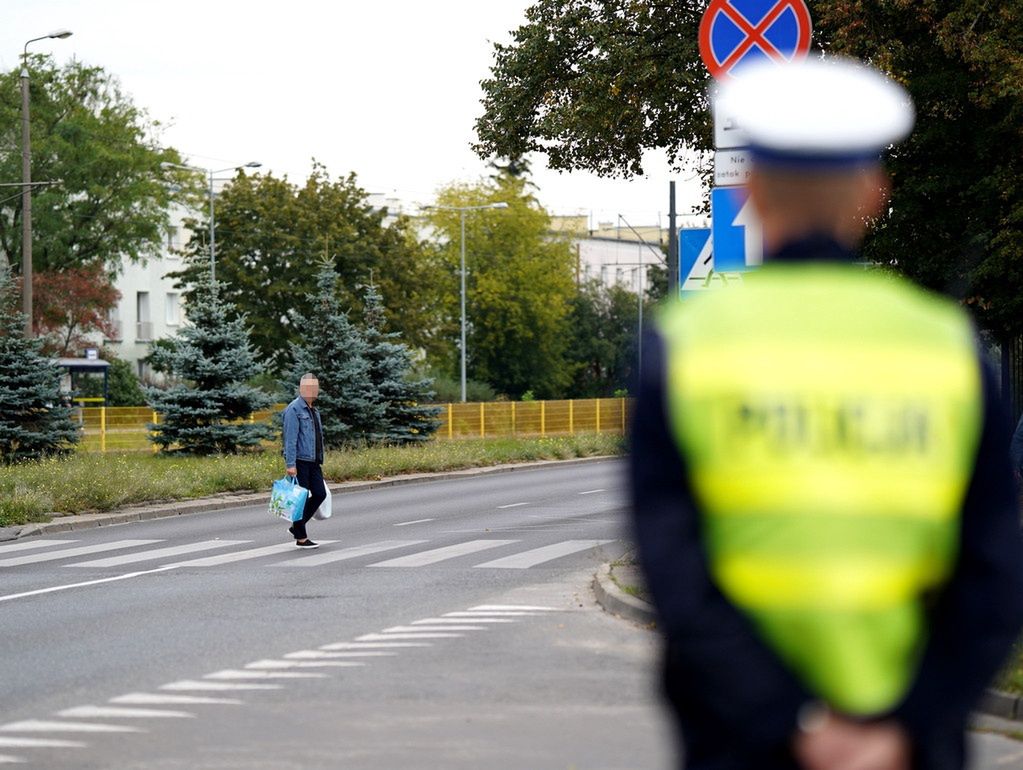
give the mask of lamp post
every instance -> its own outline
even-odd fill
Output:
[[[467,399],[466,358],[466,263],[465,242],[465,212],[492,209],[506,209],[509,205],[505,202],[497,202],[489,204],[472,206],[433,206],[425,207],[440,210],[458,211],[460,215],[460,277],[461,289],[460,294],[461,316],[460,359],[461,402],[465,403]]]
[[[73,34],[68,30],[59,30],[46,35],[31,39],[24,44],[23,55],[23,64],[20,74],[20,79],[22,106],[22,170],[23,178],[22,201],[22,255],[23,311],[25,318],[24,337],[29,340],[32,336],[33,293],[32,291],[33,269],[32,246],[31,179],[29,73],[28,66],[27,51],[29,44],[46,39],[65,39]]]
[[[209,232],[211,279],[215,279],[215,239],[214,178],[215,174],[227,171],[237,171],[243,168],[259,168],[262,164],[254,160],[241,165],[216,169],[211,169],[183,164],[177,164],[169,162],[164,162],[160,165],[165,168],[179,168],[202,172],[208,176],[209,214]]]

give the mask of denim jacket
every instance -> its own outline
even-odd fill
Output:
[[[319,413],[310,408],[300,395],[283,409],[283,452],[286,468],[294,467],[297,459],[312,462],[317,460],[316,453],[315,430],[312,421],[315,417],[320,424],[320,430],[322,436],[322,421],[320,421]]]

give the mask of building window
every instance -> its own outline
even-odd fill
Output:
[[[168,252],[174,252],[179,246],[178,240],[179,234],[179,229],[175,226],[169,226],[167,232],[167,248]]]
[[[167,293],[165,307],[165,321],[168,326],[177,326],[180,322],[180,310],[179,295],[176,293]]]
[[[108,334],[106,338],[108,341],[117,342],[123,340],[123,327],[120,319],[119,306],[114,306],[108,310],[107,318],[108,326]]]
[[[145,342],[151,341],[153,333],[150,311],[150,297],[149,292],[141,292],[137,292],[136,300],[137,318],[136,341]]]

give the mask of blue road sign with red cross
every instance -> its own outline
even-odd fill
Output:
[[[804,58],[809,51],[812,34],[812,23],[805,0],[711,0],[700,25],[700,50],[703,60],[713,77],[720,80],[726,79],[742,66],[764,59],[783,62]]]

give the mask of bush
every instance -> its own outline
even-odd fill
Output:
[[[112,351],[104,349],[101,354],[102,358],[110,363],[108,374],[108,390],[106,406],[116,407],[143,406],[147,404],[144,392],[131,364],[118,358]],[[94,374],[79,379],[77,394],[83,397],[97,398],[103,396],[103,376]]]

